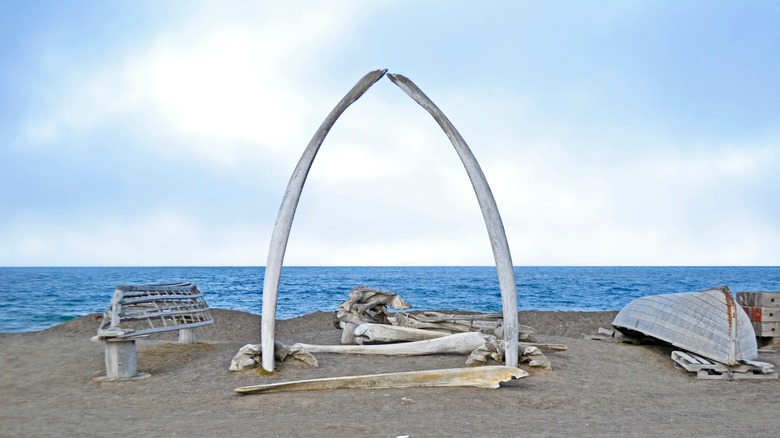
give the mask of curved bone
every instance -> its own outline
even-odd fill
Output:
[[[505,329],[504,333],[508,354],[507,367],[517,366],[518,317],[517,294],[511,255],[502,222],[492,193],[480,166],[463,139],[453,125],[427,96],[407,78],[401,75],[387,75],[391,80],[431,114],[450,140],[459,156],[472,183],[483,215],[493,251],[499,280]],[[295,168],[282,201],[270,242],[263,289],[263,304],[261,328],[262,356],[263,368],[271,372],[276,367],[273,355],[275,336],[276,307],[279,282],[284,255],[297,205],[308,173],[318,150],[328,132],[343,111],[360,97],[385,74],[387,70],[377,70],[364,76],[330,113],[313,137]]]
[[[386,73],[387,70],[376,70],[365,75],[345,96],[336,106],[323,122],[309,143],[292,174],[283,198],[271,238],[264,277],[261,328],[262,362],[263,368],[269,371],[273,371],[275,367],[274,352],[276,309],[279,283],[284,255],[297,205],[307,176],[318,150],[329,131],[340,115]]]
[[[498,388],[499,383],[528,376],[527,372],[518,368],[501,366],[484,366],[486,367],[446,369],[354,376],[314,379],[258,385],[236,388],[235,393],[244,394],[291,391],[335,389],[372,389],[422,387],[465,387]]]
[[[486,179],[477,161],[465,141],[452,124],[436,105],[409,79],[401,75],[389,74],[388,78],[405,92],[421,106],[428,111],[444,131],[459,155],[474,188],[482,213],[490,239],[497,270],[502,301],[502,309],[504,317],[504,334],[507,347],[507,355],[506,367],[516,367],[518,358],[518,311],[516,285],[511,255],[502,221],[493,195]]]

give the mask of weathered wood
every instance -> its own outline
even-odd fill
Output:
[[[774,322],[752,322],[752,325],[757,337],[780,337],[780,323]]]
[[[771,307],[775,308],[780,307],[780,292],[737,292],[737,301],[740,305],[754,307]]]
[[[512,260],[507,238],[498,208],[486,178],[473,154],[464,139],[445,115],[414,83],[403,75],[389,74],[388,78],[427,111],[441,127],[457,152],[472,183],[485,223],[493,251],[499,282],[504,320],[504,337],[507,347],[507,356],[506,367],[516,367],[518,358],[518,310],[516,284]]]
[[[742,307],[753,322],[780,322],[780,307],[760,307],[742,306]]]
[[[136,346],[135,340],[121,340],[119,341],[110,341],[105,343],[105,356],[107,375],[107,379],[118,379],[134,377],[137,373]]]
[[[182,344],[193,344],[197,342],[196,338],[195,329],[193,328],[186,328],[178,331],[178,342]]]
[[[690,372],[696,373],[698,379],[716,380],[753,379],[778,379],[778,374],[774,372],[774,365],[769,363],[757,361],[746,360],[741,363],[734,365],[728,365],[710,360],[690,352],[677,351],[673,351],[671,356],[678,366]]]
[[[729,289],[724,286],[700,292],[653,295],[635,299],[623,308],[614,319],[613,324],[618,330],[633,334],[640,333],[669,343],[690,352],[733,366],[742,360],[755,358],[757,354],[757,344],[753,327],[747,315],[741,307],[736,304]]]
[[[139,373],[137,370],[137,352],[135,339],[113,339],[105,342],[105,354],[106,376],[96,379],[105,382],[131,380],[148,377],[149,373]]]
[[[393,373],[314,379],[251,386],[236,388],[235,392],[243,395],[250,394],[289,391],[300,391],[338,389],[376,389],[422,387],[465,387],[498,388],[500,382],[526,377],[528,373],[518,368],[499,366],[488,366],[486,367],[446,369]]]
[[[132,286],[128,285],[117,286],[108,309],[104,313],[103,319],[97,333],[99,339],[129,338],[163,332],[196,328],[214,323],[208,305],[194,282],[182,283]]]
[[[365,75],[342,99],[324,120],[310,141],[294,170],[287,187],[279,210],[270,241],[263,286],[262,307],[261,334],[263,368],[269,371],[273,371],[275,367],[274,351],[277,298],[282,265],[296,209],[309,171],[319,149],[329,131],[340,116],[347,108],[364,94],[373,84],[384,76],[387,70],[376,70]]]
[[[105,312],[94,341],[105,341],[105,359],[107,376],[99,380],[108,381],[125,380],[146,377],[147,373],[138,373],[135,339],[157,333],[171,331],[178,331],[180,343],[196,343],[195,328],[213,323],[207,303],[194,282],[182,283],[132,286],[125,285],[117,286],[109,307]]]

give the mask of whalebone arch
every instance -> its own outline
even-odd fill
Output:
[[[448,137],[465,168],[476,195],[488,233],[495,260],[502,300],[507,367],[516,367],[518,359],[518,317],[517,294],[512,259],[500,214],[487,181],[476,159],[463,138],[444,114],[411,80],[399,74],[387,74],[390,80],[430,114]],[[385,76],[387,69],[369,72],[345,95],[324,120],[308,144],[294,170],[282,200],[270,241],[263,286],[261,331],[262,367],[270,372],[275,369],[274,347],[277,298],[283,260],[297,206],[307,177],[319,149],[328,133],[343,112],[363,95],[375,83]]]

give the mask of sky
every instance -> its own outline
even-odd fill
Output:
[[[498,205],[515,265],[653,266],[690,265],[780,265],[780,6],[775,1],[391,1],[35,1],[0,1],[0,266],[265,266],[271,233],[287,183],[305,147],[331,109],[365,73],[380,68],[409,77],[437,104],[463,136],[482,167]],[[495,263],[483,218],[465,170],[443,132],[427,113],[385,77],[342,115],[323,143],[304,187],[284,259],[284,265],[490,265]]]

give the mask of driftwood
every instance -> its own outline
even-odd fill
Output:
[[[504,227],[494,198],[484,174],[467,144],[452,124],[441,111],[412,81],[401,75],[388,75],[389,79],[432,115],[448,137],[460,158],[474,189],[485,223],[495,259],[502,302],[505,330],[505,340],[509,348],[507,366],[513,367],[517,366],[518,316],[517,295],[514,268]],[[274,347],[277,298],[282,265],[296,209],[309,171],[319,149],[327,134],[342,113],[385,74],[387,70],[376,70],[365,75],[336,106],[326,118],[309,143],[294,170],[282,200],[270,241],[263,288],[261,334],[263,355],[262,367],[271,372],[275,366],[273,353]]]
[[[489,366],[485,367],[445,369],[342,377],[314,379],[251,386],[236,388],[235,392],[240,394],[335,389],[371,389],[425,387],[465,387],[498,388],[500,382],[526,377],[528,373],[522,369],[500,366]]]

